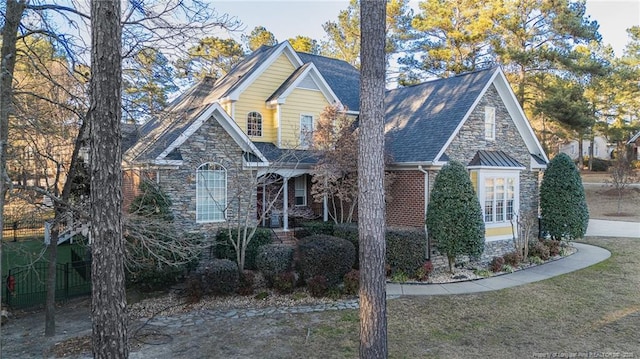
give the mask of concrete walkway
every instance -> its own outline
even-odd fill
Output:
[[[406,295],[443,295],[477,293],[503,289],[540,281],[588,267],[609,258],[611,254],[608,250],[595,246],[579,243],[573,243],[577,250],[575,254],[555,261],[512,273],[478,280],[441,284],[403,284],[391,283],[387,284],[387,296]]]
[[[594,236],[617,237],[640,238],[640,222],[634,222],[612,221],[606,220],[590,219],[587,230],[586,236]]]

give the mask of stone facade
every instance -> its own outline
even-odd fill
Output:
[[[530,153],[519,132],[508,112],[495,87],[491,85],[449,146],[445,152],[450,159],[459,161],[467,165],[479,150],[494,151],[502,151],[523,164],[527,168],[520,172],[519,200],[520,206],[519,212],[531,216],[537,216],[538,210],[538,195],[540,172],[529,170],[530,160]],[[424,173],[417,170],[394,171],[396,177],[390,191],[391,199],[387,206],[387,224],[391,226],[403,226],[420,227],[424,225]],[[485,248],[481,261],[487,261],[494,257],[514,250],[513,239],[486,241]],[[485,140],[485,106],[495,107],[495,140]],[[429,173],[429,181],[430,191],[435,181],[437,170],[431,169]]]
[[[242,150],[226,131],[219,124],[215,119],[210,118],[186,141],[178,149],[182,157],[183,164],[177,168],[165,168],[159,169],[159,184],[172,200],[175,220],[188,230],[214,234],[218,229],[231,223],[244,222],[247,218],[250,224],[256,225],[256,171],[242,169]],[[216,163],[225,167],[227,174],[227,209],[226,214],[227,222],[196,223],[196,169],[201,165],[206,163]]]

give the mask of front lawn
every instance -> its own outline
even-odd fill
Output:
[[[422,297],[404,297],[388,301],[388,326],[390,358],[504,358],[529,357],[567,353],[601,353],[602,357],[632,353],[637,357],[640,353],[637,329],[640,325],[640,239],[589,238],[585,242],[605,247],[612,252],[612,258],[583,270],[536,283],[494,292],[469,295]],[[199,340],[193,330],[189,331],[190,341],[197,341],[204,352],[215,351],[219,357],[234,357],[238,356],[274,358],[292,356],[312,358],[357,358],[358,338],[358,316],[355,310],[337,311],[234,320],[206,327],[206,340]],[[167,347],[165,352],[169,358],[173,348]]]

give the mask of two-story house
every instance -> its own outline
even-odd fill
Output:
[[[286,214],[294,206],[314,206],[319,214],[328,203],[314,204],[310,195],[310,175],[314,160],[307,150],[316,121],[328,104],[342,106],[349,115],[357,116],[359,108],[359,71],[344,61],[294,51],[288,42],[269,47],[261,47],[236,66],[229,74],[217,80],[205,79],[175,100],[163,114],[140,127],[124,156],[125,182],[125,198],[131,198],[141,175],[153,178],[171,196],[175,218],[186,228],[197,230],[215,229],[227,222],[261,218],[266,191],[250,179],[274,176],[280,179],[277,209]],[[386,150],[392,160],[388,170],[395,172],[391,200],[387,205],[387,225],[423,227],[430,190],[438,170],[452,158],[466,164],[484,210],[488,248],[501,248],[513,238],[512,220],[517,213],[530,209],[537,216],[539,174],[548,161],[501,69],[496,67],[450,78],[388,91],[386,95],[385,133]],[[281,225],[288,230],[287,215]],[[249,191],[240,196],[238,187]]]

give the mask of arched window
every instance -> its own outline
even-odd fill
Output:
[[[262,136],[262,115],[258,112],[250,112],[247,116],[247,136]]]
[[[205,163],[198,167],[196,171],[196,222],[219,222],[225,220],[225,212],[227,204],[227,176],[226,169],[222,166],[216,163]]]

